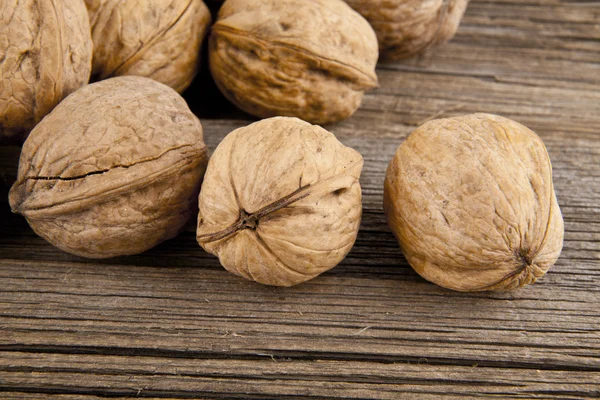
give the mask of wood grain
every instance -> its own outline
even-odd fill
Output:
[[[367,94],[360,112],[344,122],[328,127],[343,142],[361,152],[366,160],[363,172],[364,213],[357,244],[341,265],[308,283],[292,288],[264,287],[229,274],[196,244],[193,220],[184,234],[141,255],[101,261],[87,260],[63,253],[36,236],[21,217],[11,214],[5,197],[16,173],[19,148],[0,146],[0,398],[77,399],[146,397],[151,398],[440,398],[600,398],[600,131],[600,3],[596,1],[516,0],[472,0],[455,41],[412,59],[379,67],[380,88]],[[495,113],[519,121],[537,132],[546,144],[553,164],[555,188],[565,221],[565,244],[559,262],[536,284],[514,292],[465,294],[442,289],[421,279],[409,268],[386,225],[381,206],[384,171],[396,148],[417,125],[429,119],[473,112]],[[223,100],[204,70],[184,96],[203,121],[207,142],[212,150],[229,131],[253,120]]]

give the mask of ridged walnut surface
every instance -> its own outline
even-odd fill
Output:
[[[23,215],[36,233],[64,251],[87,257],[98,258],[140,253],[177,234],[196,211],[197,196],[207,161],[207,151],[203,140],[201,124],[177,93],[163,84],[141,77],[118,77],[84,87],[68,97],[32,131],[22,149],[17,180],[10,192],[9,199],[13,211]]]
[[[263,118],[281,115],[298,117],[307,121],[321,124],[341,120],[353,114],[359,106],[365,90],[377,86],[375,67],[378,57],[377,39],[368,22],[341,0],[267,0],[261,1],[239,0],[228,0],[223,4],[217,21],[212,29],[209,52],[211,72],[217,84],[226,97],[244,111]]]
[[[1,0],[0,5],[0,142],[18,142],[23,140],[32,128],[66,96],[89,81],[92,53],[92,45],[88,17],[83,0]]]
[[[202,0],[86,0],[89,13],[94,45],[94,53],[92,77],[98,80],[121,75],[136,75],[151,78],[170,86],[181,93],[190,85],[197,72],[201,46],[211,21],[210,12]]]
[[[361,155],[353,149],[344,146],[328,131],[295,118],[278,117],[261,121],[231,132],[219,145],[211,158],[200,195],[197,240],[204,249],[219,257],[221,264],[231,272],[262,284],[282,286],[290,286],[304,282],[337,265],[351,249],[357,236],[362,211],[359,178],[363,163]]]
[[[349,5],[360,13],[370,22],[378,37],[381,59],[386,60],[400,59],[412,56],[431,46],[449,41],[455,35],[469,0],[345,0]]]
[[[409,263],[421,276],[441,286],[460,291],[500,290],[512,289],[534,282],[548,271],[558,258],[562,247],[564,230],[562,217],[553,188],[551,163],[542,140],[533,132],[522,125],[508,119],[488,114],[474,114],[461,117],[430,121],[415,130],[398,149],[387,170],[384,192],[384,206],[390,227],[396,236]]]

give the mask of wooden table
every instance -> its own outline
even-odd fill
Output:
[[[195,243],[194,221],[182,235],[142,255],[100,261],[86,260],[59,251],[34,234],[21,216],[11,214],[5,197],[16,172],[18,147],[1,148],[0,261],[0,398],[92,399],[98,397],[213,398],[381,398],[477,397],[600,398],[600,5],[597,1],[537,0],[473,0],[454,42],[411,60],[379,66],[380,88],[367,94],[359,112],[347,121],[328,127],[346,144],[358,149],[366,159],[363,173],[364,213],[360,234],[352,252],[341,265],[306,284],[291,288],[264,287],[231,275]],[[463,294],[446,290],[424,281],[408,266],[385,223],[382,207],[382,188],[385,169],[396,148],[418,124],[428,119],[475,112],[497,113],[516,120],[535,130],[545,141],[553,163],[555,188],[565,221],[565,245],[558,263],[537,284],[512,292]],[[230,130],[250,122],[251,118],[224,102],[204,71],[186,96],[203,121],[207,143],[212,150]]]

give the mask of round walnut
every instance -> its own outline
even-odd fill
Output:
[[[0,142],[22,142],[32,128],[66,96],[89,81],[92,53],[92,45],[88,17],[83,0],[1,0],[0,5]]]
[[[460,291],[508,290],[532,283],[545,274],[558,258],[562,247],[564,229],[562,217],[553,188],[551,163],[543,142],[536,134],[522,125],[508,119],[488,114],[474,114],[461,117],[435,120],[426,123],[414,131],[398,149],[387,170],[384,193],[384,206],[390,228],[394,232],[409,263],[422,277],[441,286]]]
[[[344,146],[328,131],[295,118],[279,117],[261,121],[233,131],[219,144],[209,163],[200,195],[197,240],[205,250],[219,257],[221,263],[228,271],[263,284],[281,286],[291,286],[308,280],[337,265],[351,249],[356,238],[361,216],[361,193],[359,178],[363,163],[361,155],[353,149]]]
[[[99,80],[114,76],[133,75],[148,77],[170,86],[181,93],[190,85],[197,72],[201,46],[211,21],[210,12],[202,0],[86,0],[89,13],[94,49],[92,79]]]
[[[386,60],[394,60],[409,57],[421,52],[430,46],[447,42],[455,35],[469,0],[345,0],[349,5],[363,15],[371,24],[377,34],[381,59]]]
[[[114,78],[84,87],[66,98],[31,132],[22,149],[17,179],[8,197],[13,211],[23,215],[36,233],[64,251],[90,258],[102,258],[140,253],[177,234],[196,211],[197,197],[208,157],[200,123],[177,93],[167,86],[146,78],[130,76]]]
[[[375,67],[378,57],[377,39],[368,22],[341,0],[261,0],[227,0],[223,5],[211,34],[209,50],[209,61],[212,74],[218,86],[226,97],[244,111],[259,117],[294,116],[313,123],[323,124],[341,120],[353,114],[360,105],[365,90],[377,86]]]

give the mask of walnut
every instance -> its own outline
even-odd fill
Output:
[[[67,97],[31,132],[22,149],[17,180],[11,189],[9,199],[13,211],[23,215],[36,233],[64,251],[90,258],[102,258],[140,253],[177,234],[196,211],[197,197],[208,156],[199,120],[193,115],[182,98],[169,87],[146,78],[130,76],[114,78],[86,86]]]
[[[433,45],[440,44],[448,41],[455,35],[469,0],[433,0],[429,1],[417,0],[345,0],[349,5],[363,15],[371,24],[377,34],[379,45],[380,56],[382,60],[395,60],[412,56]]]
[[[219,257],[221,263],[228,271],[263,284],[281,286],[291,286],[308,280],[337,265],[348,254],[356,238],[361,218],[361,193],[359,178],[363,163],[361,155],[353,149],[344,146],[328,131],[295,118],[277,117],[257,122],[231,132],[218,146],[209,162],[199,201],[197,240],[205,250]]]
[[[553,188],[551,163],[543,142],[535,133],[518,123],[502,117],[486,114],[474,114],[467,116],[430,121],[415,130],[398,149],[387,170],[384,193],[384,206],[390,227],[396,236],[409,263],[422,277],[444,287],[461,291],[506,290],[532,283],[545,274],[558,258],[562,247],[564,230],[562,217]]]
[[[83,0],[56,1],[52,0],[2,0],[0,4],[0,142],[21,142],[28,135],[30,130],[66,96],[88,82],[91,68],[92,46],[88,17]]]
[[[92,79],[99,80],[122,75],[136,75],[151,78],[168,85],[181,93],[190,85],[197,72],[201,46],[211,21],[210,12],[202,0],[123,0],[119,1],[109,0],[86,0],[90,16],[94,49]]]
[[[375,67],[378,56],[377,39],[368,22],[341,0],[313,0],[308,2],[301,0],[227,0],[223,5],[213,28],[209,42],[209,63],[212,74],[219,88],[230,101],[246,112],[260,117],[285,116],[295,116],[310,122],[321,124],[338,121],[352,115],[360,105],[365,90],[377,86]]]

